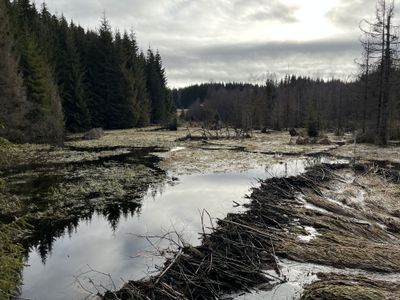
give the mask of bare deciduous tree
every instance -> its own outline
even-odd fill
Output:
[[[376,20],[372,22],[367,20],[363,20],[360,27],[364,33],[366,38],[362,43],[367,60],[366,59],[368,74],[371,67],[376,68],[377,74],[377,84],[378,88],[377,99],[377,118],[375,132],[375,144],[387,145],[388,127],[388,105],[390,100],[391,94],[393,72],[397,54],[397,47],[399,43],[399,37],[397,33],[397,26],[394,25],[394,1],[379,0],[377,5],[376,14]],[[369,27],[364,30],[364,26]]]

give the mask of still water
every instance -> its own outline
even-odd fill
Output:
[[[112,221],[100,213],[94,213],[90,219],[80,221],[74,230],[65,230],[64,234],[54,240],[50,251],[45,256],[36,248],[31,249],[23,275],[23,285],[21,289],[21,299],[51,300],[90,299],[92,293],[102,292],[106,289],[120,288],[128,280],[142,278],[155,271],[155,265],[162,265],[162,259],[156,255],[156,249],[169,246],[166,241],[161,242],[156,239],[152,239],[153,246],[144,236],[161,236],[169,232],[179,232],[185,241],[195,244],[199,243],[199,234],[202,230],[201,211],[205,209],[214,218],[223,218],[227,213],[238,211],[242,208],[235,208],[234,202],[242,204],[247,201],[244,197],[252,187],[257,186],[257,179],[295,175],[304,172],[306,167],[315,163],[315,160],[297,159],[239,173],[214,174],[181,176],[174,184],[165,185],[156,192],[150,190],[144,197],[141,206],[133,213],[123,215],[120,211],[118,222]],[[209,221],[204,222],[209,226]]]

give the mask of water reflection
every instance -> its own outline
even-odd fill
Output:
[[[29,221],[34,227],[33,235],[25,243],[26,248],[36,247],[44,262],[53,248],[53,242],[65,234],[66,231],[71,236],[77,229],[80,221],[90,221],[94,213],[103,215],[114,231],[122,215],[126,217],[140,213],[140,205],[149,190],[157,190],[167,179],[167,174],[158,168],[159,158],[151,153],[160,151],[154,148],[142,148],[120,149],[114,152],[107,148],[96,149],[82,150],[76,157],[84,156],[84,160],[73,161],[67,162],[63,161],[37,165],[22,166],[17,168],[6,170],[4,177],[8,184],[10,194],[16,195],[24,204]],[[90,152],[95,152],[97,156],[92,156]]]
[[[25,268],[23,275],[24,283],[22,290],[22,297],[33,299],[82,299],[87,295],[79,283],[75,282],[73,275],[86,274],[80,277],[81,283],[86,288],[93,288],[88,281],[88,277],[100,284],[112,289],[110,279],[95,272],[85,273],[90,267],[105,273],[109,273],[117,286],[121,286],[123,280],[139,279],[155,269],[155,264],[161,264],[162,260],[155,256],[150,254],[153,250],[146,239],[138,237],[137,235],[161,235],[169,231],[175,231],[182,232],[185,239],[194,244],[200,243],[198,234],[201,230],[200,210],[207,209],[213,217],[224,217],[228,211],[233,211],[233,201],[244,203],[244,196],[257,178],[264,177],[264,167],[244,173],[236,173],[213,175],[202,175],[184,176],[180,178],[179,184],[172,186],[166,186],[162,194],[158,192],[154,198],[150,191],[145,197],[139,213],[129,214],[124,216],[117,206],[106,214],[95,213],[91,218],[79,222],[72,232],[72,236],[66,231],[64,235],[52,241],[51,253],[43,265],[43,254],[39,247],[30,253],[28,261],[29,267]]]
[[[215,218],[224,218],[228,212],[238,211],[243,208],[233,208],[233,202],[244,203],[246,193],[257,184],[257,179],[272,177],[294,176],[304,172],[306,168],[320,161],[320,159],[293,159],[266,167],[262,167],[241,173],[194,175],[179,177],[179,184],[171,185],[145,186],[136,191],[136,196],[144,200],[134,202],[106,201],[103,206],[86,210],[82,218],[56,226],[52,223],[37,223],[36,243],[29,255],[27,262],[28,266],[23,271],[22,297],[30,299],[52,300],[83,299],[88,296],[88,290],[96,293],[97,289],[118,288],[127,280],[141,278],[156,270],[156,265],[161,265],[163,261],[154,254],[154,250],[147,240],[139,236],[152,235],[159,236],[171,231],[181,232],[185,240],[195,245],[200,243],[198,232],[202,231],[200,213],[204,208]],[[164,247],[168,244],[164,241],[159,247]],[[94,272],[92,268],[101,272]]]

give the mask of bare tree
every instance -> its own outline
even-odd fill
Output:
[[[362,62],[358,63],[361,69],[361,73],[360,80],[363,84],[362,107],[362,131],[364,135],[367,130],[366,119],[367,121],[367,107],[370,91],[370,80],[371,64],[370,66],[372,52],[371,45],[371,40],[369,32],[363,32],[364,34],[360,40],[363,46]],[[361,31],[363,29],[360,24]]]
[[[388,111],[388,104],[391,96],[392,78],[394,68],[394,64],[396,59],[397,47],[399,43],[399,37],[396,32],[397,26],[393,25],[394,13],[394,1],[379,0],[377,5],[376,14],[376,19],[373,23],[367,20],[363,20],[360,27],[367,38],[366,41],[362,41],[365,53],[368,53],[368,72],[370,72],[370,66],[374,65],[378,75],[378,85],[377,114],[375,144],[387,145]],[[362,27],[368,25],[368,30]]]

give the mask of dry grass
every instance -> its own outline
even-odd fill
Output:
[[[358,189],[365,189],[358,183],[361,179],[367,181],[381,176],[382,172],[362,174],[353,171],[344,165],[330,166],[316,166],[303,175],[289,178],[273,178],[261,183],[260,188],[254,189],[250,197],[251,201],[245,213],[228,215],[226,219],[220,221],[211,234],[203,236],[203,244],[195,248],[186,245],[172,258],[167,261],[160,274],[143,281],[129,282],[120,292],[107,294],[106,299],[215,299],[227,292],[252,288],[263,282],[272,282],[271,278],[260,278],[262,268],[276,268],[275,256],[302,262],[314,263],[342,268],[349,268],[373,272],[400,273],[400,236],[381,227],[371,216],[371,211],[353,207],[343,203],[341,199],[348,197],[358,198]],[[311,289],[307,290],[308,299],[385,299],[391,299],[383,287],[366,287],[363,295],[358,284],[353,284],[351,275],[348,280],[347,286],[342,288],[324,285],[313,295]],[[305,206],[304,201],[312,203],[315,207]],[[372,189],[368,193],[373,194],[381,191]],[[319,294],[322,298],[312,297]],[[276,267],[277,277],[280,271]]]
[[[362,276],[354,276],[339,274],[319,274],[320,280],[308,286],[306,291],[300,300],[312,300],[316,299],[327,300],[334,300],[338,299],[349,300],[380,300],[384,299],[393,300],[400,300],[400,284],[397,283],[375,280]]]
[[[305,200],[323,211],[294,207],[298,221],[301,226],[311,226],[317,230],[319,234],[315,239],[308,243],[300,243],[292,239],[284,239],[280,245],[281,252],[290,258],[299,261],[316,263],[346,268],[358,268],[371,271],[390,272],[400,272],[400,232],[390,227],[385,228],[382,224],[397,224],[400,219],[391,215],[400,208],[400,203],[397,199],[400,189],[398,184],[390,183],[378,174],[371,171],[366,174],[356,174],[349,170],[335,172],[339,177],[320,189],[321,194],[316,193],[312,190],[307,191],[304,196]]]
[[[23,266],[25,250],[19,243],[29,232],[29,227],[23,220],[19,220],[6,225],[0,224],[0,264],[1,268],[0,277],[0,299],[9,299],[11,294],[13,293],[21,282],[20,271]]]
[[[305,175],[287,179],[272,179],[263,183],[260,188],[253,191],[248,213],[229,216],[220,222],[213,235],[204,237],[205,241],[203,248],[183,247],[178,264],[174,263],[156,284],[160,294],[149,294],[154,287],[154,282],[133,283],[133,287],[144,296],[133,299],[176,299],[177,295],[183,299],[189,299],[197,293],[206,300],[236,288],[245,289],[253,287],[266,278],[260,277],[263,267],[275,268],[274,254],[303,262],[311,262],[345,268],[358,268],[369,271],[400,272],[400,222],[399,185],[383,176],[381,170],[372,168],[363,173],[355,172],[347,167],[314,168]],[[4,155],[3,168],[25,165],[29,167],[33,162],[47,166],[79,165],[128,154],[136,147],[164,148],[161,165],[165,170],[180,174],[219,172],[234,170],[244,170],[301,155],[313,155],[327,151],[340,156],[352,156],[352,145],[322,145],[289,145],[289,135],[285,132],[274,132],[270,134],[255,133],[252,139],[227,139],[208,141],[178,141],[188,133],[183,128],[176,132],[147,130],[128,130],[107,132],[101,140],[68,142],[64,148],[46,146],[28,145],[16,146],[6,143],[0,150]],[[127,198],[135,183],[142,184],[147,188],[155,178],[154,173],[145,166],[135,168],[108,165],[107,171],[93,167],[80,169],[78,173],[74,167],[62,169],[62,176],[79,176],[81,183],[65,182],[46,192],[48,203],[46,210],[34,205],[23,207],[19,199],[11,202],[7,191],[7,181],[0,180],[0,211],[8,217],[25,212],[33,218],[69,219],[74,214],[85,213],[85,209],[100,209],[106,203]],[[14,234],[1,235],[3,249],[0,258],[0,266],[13,266],[9,274],[21,267],[21,248],[9,238]],[[400,162],[398,156],[399,148],[379,148],[361,145],[358,153],[364,160],[373,159],[389,160],[393,163]],[[328,290],[318,287],[323,293],[330,292],[334,295],[357,295],[358,287],[363,284],[349,285],[339,291],[337,286]],[[377,291],[375,287],[368,287],[369,300],[376,296],[390,296],[384,288]],[[308,228],[314,228],[317,234],[304,241],[298,237],[310,235]],[[85,202],[81,200],[92,196],[93,191],[97,191],[96,201]],[[19,280],[14,277],[8,282],[15,286]],[[190,269],[190,277],[183,271],[179,267]],[[11,286],[4,286],[3,291],[10,290]],[[173,262],[168,259],[166,268]],[[304,206],[305,201],[314,206]],[[8,232],[2,227],[2,232]]]
[[[358,144],[356,148],[356,157],[363,161],[375,161],[373,160],[382,161],[387,161],[392,162],[398,164],[400,163],[400,146],[389,146],[384,148],[382,147],[370,144]],[[345,145],[331,151],[330,152],[332,155],[342,157],[354,157],[354,147],[351,143],[346,145]]]

